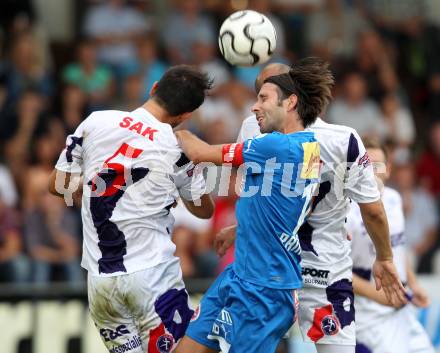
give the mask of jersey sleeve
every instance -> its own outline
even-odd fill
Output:
[[[351,203],[349,207],[349,210],[346,218],[345,227],[346,230],[348,235],[353,236],[357,231],[355,224],[356,224],[356,209],[355,209],[353,204]]]
[[[87,118],[77,127],[76,131],[72,134],[67,136],[66,141],[66,147],[61,153],[56,164],[55,168],[61,171],[72,173],[82,173],[83,157],[83,147],[84,139],[86,132],[86,126]]]
[[[347,165],[344,183],[344,188],[345,194],[355,202],[358,203],[367,203],[374,202],[380,199],[380,195],[372,166],[367,152],[360,137],[356,132],[352,132],[349,139],[347,151]]]
[[[195,166],[186,156],[184,153],[181,153],[179,160],[175,164],[175,171],[174,182],[178,191],[180,196],[184,199],[190,201],[194,201],[200,199],[206,190],[206,183],[202,171]]]

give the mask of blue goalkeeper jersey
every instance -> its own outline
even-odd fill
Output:
[[[245,179],[244,187],[236,207],[236,215],[238,223],[235,246],[235,260],[233,268],[238,277],[249,282],[266,287],[278,289],[293,289],[302,287],[300,256],[301,251],[297,233],[309,210],[310,202],[319,180],[320,149],[313,132],[302,131],[290,134],[275,133],[265,134],[239,144],[229,145],[232,162],[236,165],[243,164]]]

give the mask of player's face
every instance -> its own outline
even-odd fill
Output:
[[[384,153],[381,149],[375,148],[368,148],[367,151],[371,162],[373,166],[374,172],[377,178],[379,178],[382,182],[386,182],[388,180],[389,176],[389,167],[387,164],[386,158]]]
[[[281,102],[278,93],[277,86],[271,83],[264,83],[260,90],[257,97],[257,101],[252,108],[252,112],[255,113],[261,133],[269,133],[275,131],[282,132],[286,115],[286,108],[283,100]]]

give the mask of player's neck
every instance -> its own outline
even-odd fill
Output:
[[[290,118],[287,118],[285,121],[283,132],[285,134],[295,133],[296,132],[305,130],[302,122],[299,118],[298,116],[294,116]]]
[[[154,100],[150,99],[142,105],[142,107],[155,117],[159,122],[170,124],[169,118],[169,114],[158,104]]]

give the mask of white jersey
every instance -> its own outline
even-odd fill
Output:
[[[102,111],[94,112],[80,124],[73,135],[68,136],[65,150],[60,155],[56,169],[71,173],[82,173],[83,181],[82,215],[84,236],[82,266],[93,275],[112,276],[124,273],[130,273],[155,266],[169,260],[174,256],[175,246],[171,240],[171,236],[174,219],[169,211],[171,206],[179,196],[188,200],[198,200],[205,191],[205,182],[202,175],[194,170],[194,165],[188,160],[179,147],[171,126],[161,122],[142,107],[131,112],[115,111]]]
[[[353,272],[363,278],[374,282],[371,273],[376,254],[373,244],[364,226],[358,205],[352,204],[347,219],[346,227],[348,232],[352,237],[352,250],[351,255],[353,262]],[[385,187],[382,195],[382,199],[389,225],[390,236],[393,253],[393,259],[401,281],[404,283],[407,282],[404,228],[404,218],[401,198],[398,192],[391,188]],[[373,325],[383,319],[384,315],[395,312],[394,308],[382,305],[364,297],[356,296],[355,301],[358,328],[361,329],[363,325]]]
[[[377,201],[380,197],[372,168],[364,146],[360,138],[354,129],[344,126],[329,124],[318,118],[316,122],[307,129],[315,132],[315,138],[320,142],[322,167],[319,192],[313,203],[313,210],[300,230],[299,235],[302,247],[302,259],[303,267],[311,267],[318,270],[331,268],[333,273],[316,281],[317,278],[305,278],[304,286],[312,283],[307,283],[308,280],[324,287],[341,275],[343,270],[350,268],[351,262],[349,254],[350,244],[346,239],[345,220],[349,206],[349,198],[358,203],[367,203]],[[259,128],[255,116],[249,116],[243,123],[239,136],[239,140],[249,139],[259,134]]]

